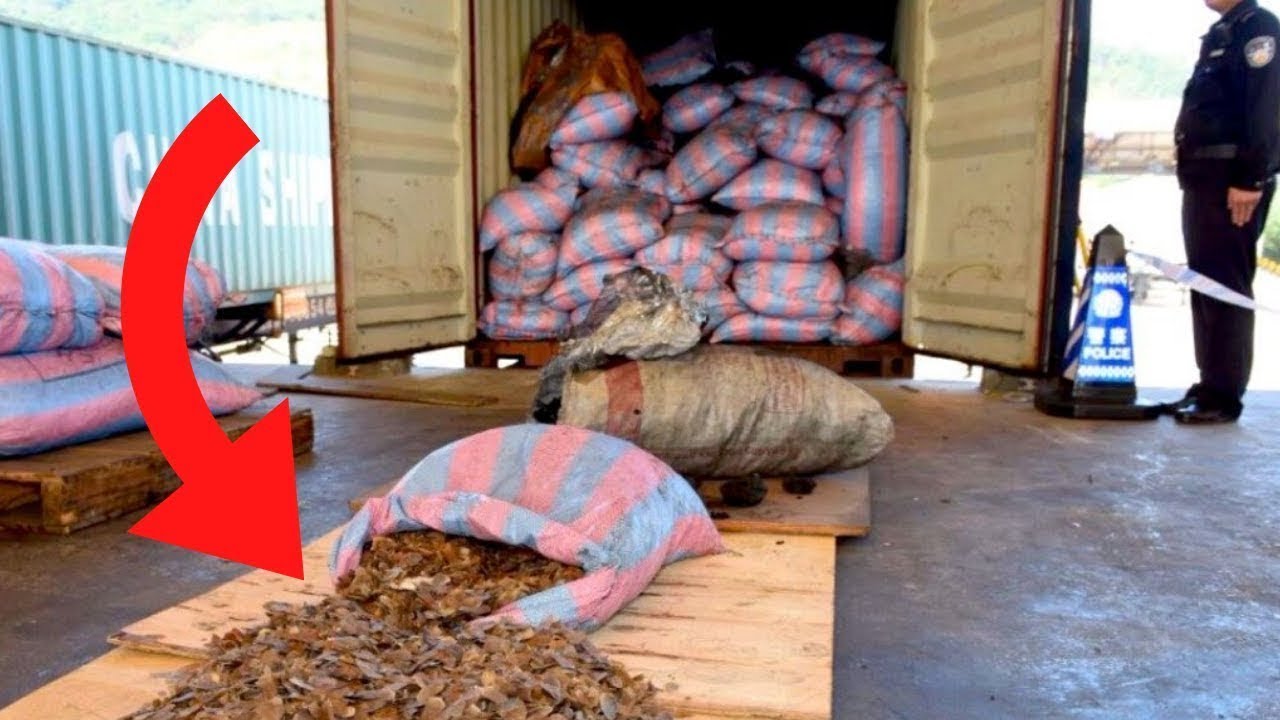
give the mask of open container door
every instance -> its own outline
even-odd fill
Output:
[[[914,26],[916,33],[902,33],[901,64],[910,86],[911,137],[910,210],[907,232],[908,264],[903,331],[904,341],[919,351],[1015,372],[1056,373],[1068,332],[1081,167],[1089,0],[906,0],[899,19]]]
[[[470,15],[467,0],[327,0],[336,264],[340,358],[353,360],[465,342],[473,337],[476,317],[471,188]]]

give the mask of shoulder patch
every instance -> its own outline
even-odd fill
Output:
[[[1276,45],[1274,37],[1269,35],[1255,37],[1247,42],[1244,48],[1247,63],[1254,68],[1261,68],[1270,63],[1274,58]]]

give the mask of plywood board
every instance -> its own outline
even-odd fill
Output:
[[[148,431],[140,431],[59,449],[38,455],[0,460],[0,529],[14,531],[41,531],[53,533],[66,533],[120,516],[151,504],[178,486],[179,481]],[[290,414],[295,455],[311,451],[314,438],[313,418],[310,409],[296,409]],[[269,411],[269,406],[218,418],[220,426],[232,440],[246,432]]]
[[[170,655],[160,655],[127,649],[114,649],[0,710],[0,720],[116,720],[137,710],[165,694],[169,679],[193,661]]]
[[[813,491],[806,495],[786,493],[782,479],[768,479],[765,500],[753,507],[742,508],[727,506],[720,498],[719,481],[704,481],[698,490],[721,532],[754,532],[842,537],[863,537],[871,531],[871,517],[868,467],[862,468],[816,477]]]
[[[642,595],[593,636],[598,645],[634,673],[646,675],[662,692],[664,702],[685,712],[734,717],[816,720],[830,718],[835,544],[833,538],[737,533],[725,535],[728,553],[683,561],[665,568]],[[164,652],[191,658],[203,656],[207,639],[237,626],[252,625],[265,617],[262,607],[267,600],[306,602],[332,590],[323,567],[337,530],[305,548],[305,582],[256,571],[125,628],[110,639],[121,647]]]
[[[369,378],[351,378],[315,374],[309,368],[293,366],[277,370],[258,381],[258,385],[295,393],[307,393],[410,402],[457,407],[511,407],[530,408],[538,384],[538,372],[529,370],[505,370],[474,368],[464,369],[439,369],[415,368],[410,374]]]

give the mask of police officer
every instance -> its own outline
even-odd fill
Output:
[[[1205,0],[1206,6],[1222,15],[1202,40],[1200,56],[1185,92],[1175,131],[1178,182],[1183,192],[1182,216],[1184,240],[1189,267],[1251,298],[1257,258],[1257,242],[1267,216],[1275,187],[1275,174],[1280,168],[1280,61],[1276,58],[1280,21],[1253,0]],[[1200,379],[1173,408],[1176,421],[1191,424],[1233,422],[1240,416],[1252,366],[1254,319],[1252,312],[1193,291],[1191,301],[1195,350]]]

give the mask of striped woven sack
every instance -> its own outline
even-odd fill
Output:
[[[105,330],[120,335],[122,330],[121,303],[124,264],[126,249],[122,247],[102,245],[69,245],[65,246],[48,246],[49,253],[86,277],[97,287],[105,303],[102,324]],[[214,321],[219,307],[226,296],[226,286],[222,275],[206,262],[192,258],[187,263],[182,308],[185,333],[188,344],[197,344]]]
[[[885,49],[885,43],[850,33],[832,33],[813,40],[805,45],[797,55],[797,64],[812,73],[819,74],[826,60],[833,57],[877,56]]]
[[[554,281],[541,298],[549,306],[563,312],[570,312],[583,305],[589,304],[598,298],[603,290],[605,278],[623,272],[635,265],[631,258],[620,258],[591,263],[580,266]]]
[[[719,326],[729,318],[750,312],[732,289],[724,284],[715,288],[695,292],[694,297],[706,313],[707,319],[704,326],[705,330],[704,334],[710,334]]]
[[[485,252],[493,250],[501,239],[520,233],[531,232],[559,233],[573,213],[577,190],[576,184],[550,188],[538,183],[530,182],[499,191],[486,205],[480,224],[480,251]]]
[[[579,209],[567,224],[562,237],[557,274],[562,277],[575,268],[590,263],[609,259],[630,257],[637,251],[659,240],[664,233],[663,224],[671,214],[671,204],[662,196],[631,189],[597,190],[584,195]]]
[[[772,342],[799,343],[822,342],[829,337],[832,325],[831,320],[786,318],[747,313],[734,316],[727,319],[714,330],[710,338],[711,343],[736,342]]]
[[[842,276],[834,262],[827,261],[815,263],[801,262],[750,261],[737,264],[733,273],[733,286],[742,302],[756,313],[776,317],[832,320],[838,316],[845,289]]]
[[[860,94],[872,86],[895,78],[895,73],[891,67],[871,56],[832,56],[823,61],[818,74],[833,90]]]
[[[554,166],[572,174],[587,188],[610,188],[634,185],[642,169],[661,165],[663,157],[655,151],[639,147],[624,140],[608,140],[586,144],[563,146],[552,150],[551,156]]]
[[[784,201],[794,201],[821,205],[823,201],[822,184],[818,175],[810,170],[794,166],[775,159],[763,159],[737,176],[712,196],[712,201],[726,207],[741,211],[766,203]]]
[[[708,129],[730,129],[750,137],[754,138],[758,125],[763,121],[779,113],[776,109],[756,103],[739,104],[725,112],[708,125]]]
[[[721,249],[728,258],[738,261],[765,261],[818,262],[831,258],[839,244],[839,219],[823,206],[794,202],[773,202],[754,207],[737,215],[725,236]]]
[[[733,128],[708,128],[694,138],[679,151],[667,168],[666,185],[667,197],[674,203],[688,203],[709,197],[749,166],[757,159],[757,144],[751,135],[740,132]]]
[[[831,161],[823,170],[821,176],[823,187],[827,194],[837,198],[843,199],[847,194],[848,188],[843,168],[845,163],[849,161],[844,158],[848,152],[848,146],[851,139],[845,136],[838,145]]]
[[[724,552],[725,546],[704,505],[688,481],[658,459],[625,440],[577,427],[528,423],[493,429],[456,441],[428,455],[404,475],[387,496],[370,499],[348,523],[330,552],[329,565],[332,580],[338,584],[358,567],[362,550],[372,537],[408,531],[427,530],[529,548],[550,559],[584,569],[580,579],[520,599],[475,622],[480,626],[500,619],[535,626],[554,621],[587,631],[600,627],[640,594],[664,566],[683,559]]]
[[[569,315],[569,319],[571,327],[576,327],[586,320],[593,305],[594,304],[590,303],[574,309]]]
[[[841,314],[834,324],[831,339],[832,343],[850,345],[862,345],[885,341],[901,330],[903,310],[903,293],[905,261],[901,259],[887,265],[872,266],[847,283]]]
[[[17,456],[44,452],[57,448],[144,429],[146,425],[138,406],[125,360],[122,340],[104,337],[99,343],[87,348],[57,350],[0,357],[0,457]],[[237,382],[217,363],[195,352],[189,352],[189,358],[200,390],[211,412],[217,416],[239,411],[263,397],[257,390]]]
[[[841,92],[836,92],[822,98],[814,108],[820,113],[843,120],[856,105],[858,97],[857,93]]]
[[[677,92],[663,106],[663,123],[665,128],[675,133],[689,133],[702,129],[728,110],[734,103],[735,95],[722,85],[711,83],[691,85]]]
[[[619,138],[629,133],[639,112],[631,96],[624,92],[600,92],[582,97],[564,115],[550,137],[550,147],[555,148],[570,145],[591,143]]]
[[[840,155],[847,188],[843,217],[845,250],[855,254],[861,254],[878,263],[889,263],[902,257],[905,247],[908,133],[905,117],[896,96],[896,83],[876,87],[864,94],[862,103],[851,114],[846,123],[847,142]]]
[[[554,279],[558,257],[558,237],[552,234],[534,233],[524,233],[505,238],[500,241],[489,263],[489,289],[493,297],[500,299],[518,299],[539,297],[549,286]]]
[[[833,121],[816,112],[800,110],[787,112],[764,120],[757,127],[756,138],[761,150],[775,158],[803,168],[818,170],[825,168],[835,156],[836,148],[843,134],[839,126]]]
[[[672,86],[690,84],[715,69],[716,59],[713,32],[709,28],[684,36],[669,46],[644,57],[641,62],[644,81],[648,86]]]
[[[726,280],[732,268],[732,261],[718,250],[723,238],[734,221],[729,217],[698,212],[672,217],[665,225],[663,238],[656,243],[636,253],[635,260],[642,265],[706,265],[717,275],[722,275]]]
[[[730,88],[743,103],[757,103],[780,111],[811,108],[814,100],[813,93],[806,82],[798,79],[784,76],[762,76],[734,83]]]
[[[101,320],[104,313],[104,299],[93,281],[45,251],[48,246],[33,242],[0,238],[0,355],[92,346],[102,338]]]
[[[636,185],[637,188],[643,191],[665,197],[666,179],[666,173],[664,169],[651,168],[643,171],[639,174]]]
[[[533,182],[542,187],[550,189],[558,189],[568,187],[572,187],[576,194],[579,185],[578,178],[569,172],[553,167],[548,167],[542,171],[534,178]]]
[[[477,325],[479,330],[487,337],[493,339],[518,340],[557,339],[568,326],[568,316],[566,312],[532,299],[515,300],[493,300],[482,309]]]

